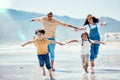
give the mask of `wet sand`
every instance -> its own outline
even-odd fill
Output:
[[[57,46],[56,49],[56,58],[55,65],[56,71],[53,73],[56,80],[120,80],[120,59],[120,48],[119,50],[120,43],[109,43],[111,44],[101,45],[99,55],[97,59],[95,61],[95,73],[91,75],[90,70],[88,74],[86,74],[82,68],[80,56],[80,46],[78,45],[73,45]],[[23,48],[16,46],[18,47],[9,47],[3,46],[1,47],[0,48],[0,80],[44,80],[42,79],[46,77],[42,77],[42,72],[39,66],[35,52],[34,46],[30,47],[30,46]],[[48,77],[48,74],[47,75]]]

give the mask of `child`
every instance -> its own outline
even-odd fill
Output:
[[[81,35],[82,42],[81,43],[82,43],[82,47],[81,47],[81,58],[82,58],[82,65],[83,65],[83,68],[87,74],[88,73],[88,70],[87,69],[88,69],[88,59],[89,59],[89,53],[90,53],[90,46],[94,44],[100,44],[101,43],[101,44],[105,44],[103,42],[95,41],[89,39],[87,32],[86,32]],[[67,43],[71,43],[71,42],[79,42],[78,40],[72,40]],[[93,73],[93,70],[92,70],[92,73]],[[92,69],[93,69],[93,68]]]
[[[51,67],[49,59],[48,50],[48,46],[50,43],[54,43],[52,44],[56,43],[62,45],[64,44],[58,42],[52,41],[47,40],[45,37],[45,30],[42,30],[38,29],[38,31],[37,29],[35,33],[37,36],[37,38],[32,41],[27,42],[21,45],[24,47],[24,46],[29,44],[34,43],[37,49],[37,53],[40,66],[42,69],[44,77],[45,75],[46,77],[46,73],[44,67],[44,62],[46,65],[47,70],[48,68],[49,74],[51,79],[53,80],[53,75],[52,74]]]

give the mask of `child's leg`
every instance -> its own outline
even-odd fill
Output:
[[[84,70],[86,67],[85,64],[86,66],[85,60],[85,56],[83,55],[81,55],[82,62],[83,68]]]
[[[46,68],[47,68],[51,79],[53,76],[50,63],[49,56],[50,55],[46,54],[45,57]]]
[[[50,69],[48,70],[50,77],[54,78],[53,77],[52,70]]]
[[[43,72],[44,77],[46,74],[44,67],[44,59],[43,55],[38,55],[39,63],[42,70]]]
[[[88,72],[88,66],[89,54],[86,54],[85,57],[86,66],[85,71]]]
[[[43,72],[43,75],[46,76],[45,68],[43,67],[41,67]]]

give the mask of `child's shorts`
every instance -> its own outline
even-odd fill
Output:
[[[89,54],[84,54],[86,55],[81,55],[81,58],[85,60],[84,61],[85,64],[88,63],[89,59]],[[84,65],[84,64],[83,63],[83,65]]]
[[[38,54],[38,58],[40,66],[40,67],[44,67],[44,64],[46,64],[46,67],[48,70],[51,69],[49,57],[48,52],[47,54],[39,55]]]

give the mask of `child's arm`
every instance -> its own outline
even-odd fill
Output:
[[[94,41],[94,44],[106,44],[104,42],[98,41]]]
[[[62,46],[62,45],[66,45],[60,42],[55,41],[51,41],[52,44],[58,44]]]
[[[62,46],[62,45],[66,45],[60,42],[49,40],[51,44],[58,44]]]
[[[79,42],[78,40],[70,40],[72,41],[68,41],[67,43]]]
[[[33,41],[29,41],[21,45],[23,47],[29,44],[33,43]]]
[[[66,45],[60,42],[54,41],[54,44],[58,44],[62,46],[62,45]]]

